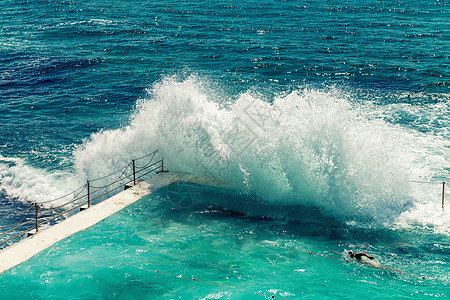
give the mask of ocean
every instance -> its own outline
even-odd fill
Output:
[[[450,296],[450,193],[445,187],[446,206],[442,208],[442,183],[450,180],[450,10],[448,1],[224,1],[64,1],[56,0],[18,1],[4,0],[0,22],[0,225],[5,228],[19,221],[34,202],[57,207],[61,202],[46,202],[70,192],[89,181],[115,171],[137,158],[159,149],[167,170],[209,176],[213,182],[226,182],[231,188],[215,188],[181,183],[161,190],[95,226],[64,241],[0,276],[4,298],[55,299],[115,298],[120,299],[259,299],[273,296],[281,298],[425,298]],[[391,268],[372,268],[366,264],[346,262],[348,250],[371,253],[381,265]]]

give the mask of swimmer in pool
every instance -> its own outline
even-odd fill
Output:
[[[363,252],[354,254],[354,252],[353,251],[349,251],[349,253],[348,253],[351,258],[356,258],[354,259],[360,260],[364,257],[366,257],[370,259],[371,260],[375,259],[373,258],[375,257],[370,256]]]

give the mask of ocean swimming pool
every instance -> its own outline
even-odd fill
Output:
[[[275,297],[291,299],[382,298],[415,298],[448,297],[450,290],[449,282],[450,266],[448,259],[450,244],[448,238],[420,229],[408,231],[385,228],[373,229],[356,228],[324,215],[314,208],[297,206],[275,208],[263,201],[257,201],[259,207],[245,214],[246,204],[255,202],[255,196],[242,194],[231,190],[188,184],[176,184],[151,194],[94,226],[63,240],[24,263],[2,274],[1,294],[4,299],[92,299],[96,298],[135,299],[259,299]],[[382,265],[401,270],[404,274],[390,270],[373,268],[363,264],[345,261],[346,257],[338,254],[350,249],[367,252],[375,256]]]
[[[29,1],[4,0],[0,23],[0,226],[5,228],[20,220],[34,202],[40,204],[71,192],[91,179],[108,174],[151,151],[159,148],[170,171],[210,176],[230,183],[237,192],[196,186],[175,185],[146,199],[107,220],[56,245],[22,265],[1,276],[2,298],[101,298],[262,298],[261,294],[290,298],[422,298],[449,297],[448,286],[437,280],[448,281],[449,265],[450,211],[441,207],[442,182],[450,179],[450,69],[448,17],[450,12],[447,1],[350,0],[346,1],[187,1],[51,0]],[[381,264],[416,276],[349,263],[324,256],[339,258],[348,249],[367,252],[378,258]]]

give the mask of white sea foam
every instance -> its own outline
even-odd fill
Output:
[[[236,189],[257,194],[264,200],[285,205],[309,205],[317,207],[326,213],[342,218],[349,222],[368,221],[406,227],[420,222],[438,228],[440,232],[450,233],[450,228],[441,218],[447,219],[434,201],[437,191],[430,185],[418,185],[410,180],[434,180],[444,173],[449,159],[446,139],[383,121],[391,107],[378,107],[360,103],[340,94],[339,90],[320,91],[313,89],[301,89],[267,100],[255,93],[249,92],[228,98],[207,87],[198,77],[192,76],[186,79],[167,77],[149,89],[147,97],[139,100],[127,126],[117,129],[95,133],[74,152],[76,174],[65,175],[64,184],[72,177],[74,182],[100,177],[126,165],[133,159],[158,149],[164,154],[165,166],[172,171],[209,175],[214,179],[231,183]],[[6,168],[2,165],[2,187],[8,194],[23,199],[46,198],[49,192],[60,194],[55,186],[63,186],[60,177],[28,168],[21,160]]]
[[[28,166],[24,160],[20,158],[8,158],[0,155],[0,189],[10,197],[15,198],[22,202],[41,203],[45,203],[45,207],[53,206],[57,206],[67,202],[67,198],[61,199],[50,203],[46,203],[50,200],[57,198],[76,188],[77,183],[73,175],[62,172],[48,172],[44,170],[38,169]]]
[[[374,118],[366,118],[364,109],[354,105],[334,91],[326,92],[309,89],[299,90],[273,99],[268,103],[258,96],[249,92],[232,99],[223,98],[207,89],[196,76],[179,81],[175,76],[163,80],[149,90],[148,97],[139,101],[131,120],[130,125],[118,130],[99,132],[75,152],[76,164],[80,173],[93,174],[111,169],[119,164],[130,160],[130,156],[138,156],[157,148],[163,152],[167,167],[173,171],[206,174],[218,179],[232,183],[236,188],[255,193],[268,201],[290,204],[314,205],[331,214],[348,218],[362,219],[367,218],[381,222],[389,221],[411,207],[414,199],[409,179],[418,175],[414,165],[419,158],[418,153],[409,149],[413,135],[405,129]]]

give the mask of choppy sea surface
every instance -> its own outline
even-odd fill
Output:
[[[70,237],[0,276],[2,295],[8,298],[57,299],[107,298],[256,299],[273,296],[283,298],[448,298],[450,294],[450,193],[444,192],[448,205],[442,209],[442,183],[450,178],[450,10],[448,1],[133,1],[3,1],[0,19],[0,225],[3,229],[20,220],[32,203],[42,203],[73,191],[90,179],[103,176],[156,149],[163,153],[165,166],[171,171],[205,175],[232,187],[225,189],[179,183],[156,192],[90,229]],[[381,268],[345,261],[347,250],[366,252],[375,256]]]

